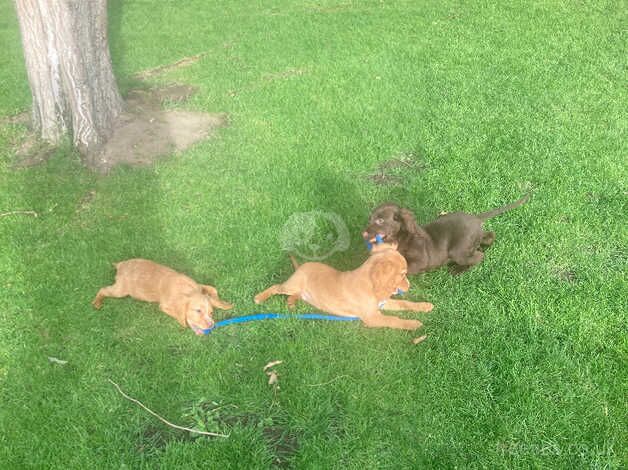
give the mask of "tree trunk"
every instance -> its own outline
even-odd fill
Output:
[[[106,0],[15,0],[22,38],[26,66],[32,94],[32,118],[33,126],[43,139],[57,144],[65,133],[70,132],[74,144],[87,159],[88,166],[92,166],[94,158],[111,134],[115,120],[121,114],[123,103],[113,74],[107,38],[107,19]]]

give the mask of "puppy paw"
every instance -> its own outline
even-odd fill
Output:
[[[296,307],[296,305],[300,297],[297,295],[292,295],[287,298],[287,306],[290,310],[294,310]]]
[[[259,304],[263,302],[263,300],[260,294],[259,294],[254,297],[254,302],[257,304]]]
[[[415,330],[423,326],[422,322],[421,322],[417,320],[405,320],[404,324],[405,328],[406,329],[411,330]]]
[[[471,266],[453,264],[449,269],[451,275],[456,276],[457,276],[467,271]]]
[[[96,309],[100,309],[102,306],[102,299],[100,299],[97,297],[91,302],[93,307]]]
[[[428,302],[419,302],[418,305],[418,311],[428,313],[426,312],[430,312],[433,310],[434,306],[432,303]]]

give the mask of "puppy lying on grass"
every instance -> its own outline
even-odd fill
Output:
[[[460,212],[445,214],[427,225],[418,225],[411,211],[392,203],[386,203],[373,210],[363,237],[372,242],[378,234],[383,241],[389,243],[396,242],[400,253],[407,259],[409,274],[415,274],[435,269],[450,262],[455,263],[451,270],[452,274],[459,274],[480,263],[485,258],[482,249],[490,246],[495,239],[495,232],[483,230],[483,223],[489,219],[524,204],[529,198],[529,194],[515,202],[477,215]]]
[[[213,307],[227,310],[232,308],[232,305],[221,300],[218,296],[217,290],[213,286],[199,284],[189,277],[167,267],[145,259],[131,259],[114,264],[117,270],[115,284],[101,288],[92,302],[95,309],[100,309],[104,298],[109,297],[119,298],[129,296],[138,300],[150,302],[158,302],[161,310],[175,319],[184,327],[189,327],[198,335],[204,334],[201,330],[212,328],[214,324],[213,315]]]
[[[407,263],[393,245],[381,244],[373,247],[371,255],[363,265],[353,271],[341,272],[321,263],[311,262],[298,266],[293,259],[296,271],[286,282],[274,285],[255,296],[254,300],[258,304],[277,294],[289,295],[288,305],[293,306],[300,299],[323,311],[340,316],[358,316],[367,327],[384,327],[413,330],[423,325],[420,321],[404,319],[398,317],[383,315],[380,310],[407,310],[419,312],[430,312],[434,306],[430,303],[390,300],[391,296],[408,290],[410,286],[407,276]]]

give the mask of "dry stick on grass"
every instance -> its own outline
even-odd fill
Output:
[[[135,403],[166,424],[171,427],[181,430],[187,431],[193,433],[210,436],[219,437],[224,437],[226,438],[230,436],[227,435],[216,433],[201,431],[189,428],[176,425],[170,422],[163,418],[159,415],[148,408],[139,401],[129,396],[122,391],[118,384],[114,382],[110,379],[107,380],[114,385],[120,394],[128,400]]]
[[[12,211],[1,213],[0,212],[0,217],[3,217],[11,215],[23,214],[27,215],[31,215],[35,217],[39,217],[38,216],[37,212],[29,210],[15,210],[17,211]]]

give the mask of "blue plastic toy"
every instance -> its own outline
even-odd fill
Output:
[[[257,314],[240,317],[236,317],[223,320],[216,322],[212,328],[199,330],[206,335],[211,333],[214,329],[232,324],[271,319],[292,318],[300,319],[319,320],[342,321],[355,321],[360,319],[357,317],[344,317],[331,315],[315,314],[289,314],[267,313],[263,313],[261,314]]]
[[[383,239],[381,235],[380,234],[376,234],[375,241],[376,239],[376,244],[380,244],[383,243]],[[367,240],[365,240],[366,245],[368,250],[371,251],[373,246],[371,242]]]

